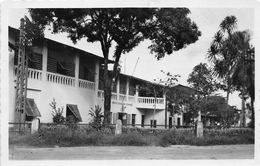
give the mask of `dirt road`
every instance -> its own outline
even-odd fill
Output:
[[[216,146],[194,146],[178,145],[165,148],[161,147],[132,147],[128,146],[124,147],[73,147],[66,148],[64,147],[50,148],[28,148],[16,147],[10,148],[9,155],[9,160],[115,160],[119,159],[121,160],[125,160],[132,159],[130,160],[143,159],[145,160],[156,159],[162,160],[167,159],[171,160],[174,159],[254,159],[254,145],[238,145]]]

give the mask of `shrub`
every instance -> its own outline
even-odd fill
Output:
[[[98,131],[89,125],[84,126],[79,124],[77,128],[72,128],[66,125],[56,124],[48,124],[46,125],[41,125],[41,127],[37,133],[32,135],[30,134],[24,134],[20,135],[17,133],[11,133],[9,136],[9,141],[10,145],[21,145],[43,147],[52,147],[56,145],[61,146],[131,146],[159,146],[166,147],[172,145],[192,145],[199,146],[216,145],[239,144],[254,144],[254,130],[250,129],[224,129],[220,130],[214,129],[204,129],[204,138],[197,138],[194,133],[194,129],[150,129],[131,127],[123,127],[123,131],[124,131],[122,135],[114,135],[115,126],[111,126]]]
[[[145,146],[149,145],[149,141],[148,143],[143,136],[139,134],[134,133],[131,133],[127,134],[117,135],[113,136],[113,138],[108,142],[110,145],[123,146]]]
[[[49,104],[52,108],[53,110],[51,114],[52,114],[53,118],[53,122],[56,123],[60,124],[65,122],[65,117],[61,114],[63,114],[63,107],[59,108],[56,107],[56,103],[57,104],[55,100],[55,97],[52,102]]]
[[[90,111],[89,109],[89,114],[92,118],[91,122],[90,123],[90,124],[93,128],[97,130],[101,130],[103,125],[102,118],[104,117],[102,113],[102,107],[97,106],[96,105],[94,110],[92,107]]]

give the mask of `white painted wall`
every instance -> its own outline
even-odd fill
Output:
[[[47,57],[48,51],[46,42],[35,51],[43,55],[43,65],[41,73],[41,80],[39,80],[28,78],[28,85],[27,98],[33,98],[42,116],[39,118],[42,123],[47,123],[52,122],[52,109],[49,104],[53,101],[54,97],[57,103],[57,107],[59,108],[63,107],[63,114],[66,118],[66,104],[73,104],[77,105],[81,115],[83,123],[90,123],[91,118],[88,114],[90,109],[97,105],[102,106],[102,110],[104,110],[104,99],[97,96],[98,90],[98,74],[95,78],[95,90],[87,89],[82,88],[78,87],[78,75],[79,57],[78,53],[71,56],[75,56],[75,65],[76,69],[75,80],[75,86],[69,86],[47,81]],[[128,97],[124,100],[125,106],[124,113],[131,114],[136,114],[136,124],[141,124],[141,119],[142,115],[145,115],[145,124],[150,125],[150,121],[153,115],[153,110],[138,109],[136,106],[136,104],[138,93],[136,93],[136,97],[134,101],[128,101]],[[16,77],[14,74],[14,51],[11,51],[9,57],[9,72],[10,76],[9,80],[10,86],[10,94],[9,98],[10,100],[9,107],[10,105],[9,118],[9,122],[14,122],[15,112],[14,114],[15,91],[15,83]],[[165,121],[165,111],[162,109],[156,109],[155,119],[157,120],[157,125],[164,125]],[[115,113],[122,112],[122,101],[118,100],[112,100],[111,107],[111,112]],[[96,74],[99,70],[99,63],[100,62],[96,61]],[[126,87],[130,83],[128,78]],[[14,41],[11,36],[9,41]],[[119,91],[119,81],[117,85]],[[119,94],[117,96],[119,99]],[[165,106],[160,106],[163,108]]]

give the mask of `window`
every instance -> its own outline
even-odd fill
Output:
[[[86,57],[80,56],[79,71],[79,78],[85,80],[86,80],[94,82],[95,78],[95,62],[93,58],[91,59],[92,58],[87,59]]]
[[[177,121],[177,126],[180,126],[181,124],[181,120],[178,116]]]
[[[136,88],[130,85],[129,88],[129,95],[134,96],[135,95],[135,91],[137,91],[134,89]]]
[[[118,119],[119,119],[122,121],[122,125],[126,125],[127,123],[127,114],[125,113],[118,113]]]
[[[110,112],[110,119],[109,117],[110,121],[110,124],[113,124],[113,114],[114,113]]]
[[[116,78],[113,84],[113,88],[112,91],[113,93],[117,93],[117,87],[118,79]]]
[[[34,53],[34,52],[30,54],[28,54],[28,67],[33,69],[42,70],[42,54]]]
[[[50,72],[64,75],[72,77],[75,77],[75,57],[73,52],[62,45],[60,45],[56,43],[50,43],[52,42],[48,43],[48,48],[47,67],[47,71]]]
[[[34,99],[28,98],[27,97],[25,110],[26,116],[26,121],[30,121],[34,119],[33,118],[37,117],[41,117],[41,115],[34,101]]]
[[[30,52],[32,51],[28,52],[27,57],[28,55],[28,68],[30,68],[38,70],[42,70],[42,54],[34,52]],[[16,49],[15,54],[14,65],[18,65],[18,52]]]
[[[127,78],[126,77],[122,77],[121,75],[120,80],[120,88],[119,93],[122,94],[126,94],[126,90]]]
[[[141,120],[141,127],[144,127],[145,117],[145,115],[142,115]]]
[[[132,125],[134,128],[136,121],[136,114],[132,114]]]
[[[82,119],[79,111],[77,105],[69,104],[67,104],[66,115],[67,120],[70,121],[78,122],[82,122]]]
[[[100,69],[99,74],[99,88],[97,89],[102,90],[104,90],[104,84],[103,80],[104,76],[104,70]]]
[[[172,117],[169,117],[169,128],[172,128]]]
[[[150,125],[151,128],[156,128],[157,120],[151,120]]]
[[[56,62],[57,64],[57,73],[65,75],[67,75],[67,70],[69,69],[66,68],[66,64],[67,63],[58,61]]]

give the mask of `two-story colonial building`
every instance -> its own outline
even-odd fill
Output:
[[[55,99],[59,108],[63,107],[63,113],[64,117],[72,115],[80,119],[80,123],[89,123],[91,118],[88,114],[90,109],[98,105],[103,108],[104,96],[103,87],[101,82],[103,58],[85,51],[45,38],[43,42],[30,48],[32,52],[28,54],[28,79],[27,92],[26,115],[26,121],[30,121],[37,116],[43,123],[52,122],[52,109],[49,104]],[[156,98],[143,95],[139,92],[138,87],[146,81],[142,79],[123,74],[119,74],[118,78],[116,79],[112,94],[111,107],[111,123],[114,125],[117,119],[121,119],[124,124],[128,124],[146,127],[150,127],[154,116],[156,126],[163,128],[165,124],[168,125],[175,121],[177,126],[183,124],[183,115],[175,115],[173,119],[165,109],[166,105],[165,96]],[[17,61],[18,53],[16,43],[19,38],[19,30],[9,27],[9,72],[10,78],[9,83],[10,85],[9,122],[15,122],[15,112],[14,108],[15,98],[15,91],[17,72]]]

